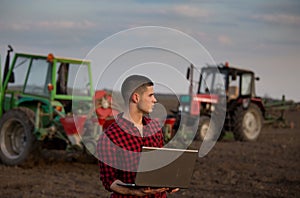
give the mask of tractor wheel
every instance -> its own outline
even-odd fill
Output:
[[[29,109],[21,107],[7,111],[2,117],[0,121],[0,158],[2,162],[7,165],[19,165],[26,161],[29,157],[36,144],[36,140],[33,134],[34,126],[34,112]]]
[[[247,109],[245,109],[241,106],[238,107],[234,113],[233,122],[233,133],[236,140],[243,141],[253,141],[257,139],[262,129],[263,123],[263,119],[262,114],[260,110],[257,105],[251,103]]]
[[[202,140],[203,141],[205,136],[209,131],[209,137],[208,135],[207,139],[212,140],[217,139],[215,140],[220,140],[224,137],[224,133],[222,129],[221,134],[219,134],[216,128],[214,123],[211,119],[210,117],[206,116],[201,116],[199,121],[198,130],[198,139]],[[215,136],[219,135],[218,138]]]
[[[201,116],[199,121],[198,130],[198,138],[196,139],[199,139],[203,141],[206,134],[207,134],[209,127],[210,121],[210,117],[206,116]]]

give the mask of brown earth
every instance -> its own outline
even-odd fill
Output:
[[[207,156],[198,159],[189,189],[183,189],[176,193],[168,196],[173,198],[184,197],[295,197],[300,197],[300,121],[300,111],[292,111],[287,114],[288,118],[294,122],[294,129],[288,129],[265,127],[259,139],[255,142],[241,142],[230,140],[224,140],[217,143]],[[0,198],[35,197],[76,197],[80,198],[87,197],[108,197],[109,193],[105,191],[100,182],[98,176],[98,168],[96,163],[88,162],[74,154],[68,154],[63,151],[48,151],[46,150],[36,164],[25,166],[20,166],[10,167],[0,164]]]

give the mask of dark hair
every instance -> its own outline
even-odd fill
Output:
[[[150,79],[144,76],[138,75],[132,75],[128,77],[124,80],[124,81],[121,88],[121,93],[123,98],[126,105],[128,104],[130,98],[134,92],[143,93],[146,89],[146,87],[151,86],[155,85],[154,84]]]

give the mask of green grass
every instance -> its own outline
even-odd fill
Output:
[[[223,136],[223,140],[234,140],[234,137],[232,132],[226,132],[224,138]]]

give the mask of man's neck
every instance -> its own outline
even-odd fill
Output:
[[[125,118],[134,124],[134,125],[139,126],[143,124],[143,122],[142,124],[143,114],[139,113],[124,112],[124,118]]]
[[[143,114],[133,113],[128,112],[124,112],[124,113],[123,117],[133,123],[135,127],[139,130],[141,136],[143,137],[143,124],[142,120],[143,118]]]

